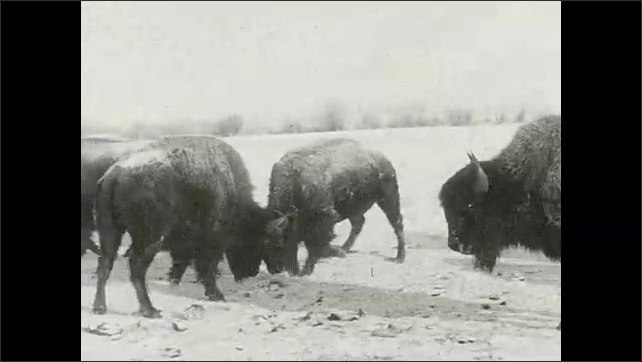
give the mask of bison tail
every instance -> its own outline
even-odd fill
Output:
[[[108,226],[115,226],[116,220],[114,200],[114,195],[117,184],[117,177],[111,176],[110,168],[98,181],[97,186],[97,190],[95,224],[100,231],[101,225]]]

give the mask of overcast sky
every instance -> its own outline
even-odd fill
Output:
[[[366,110],[411,103],[424,105],[428,113],[437,113],[448,107],[466,107],[482,113],[505,107],[561,111],[561,2],[395,2],[156,2],[81,2],[81,110],[84,121],[121,123],[139,120],[150,122],[187,118],[208,119],[238,112],[254,122],[278,122],[287,116],[302,116],[315,112],[329,99],[341,100],[352,109]]]

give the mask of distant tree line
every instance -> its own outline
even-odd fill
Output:
[[[98,125],[91,125],[81,121],[81,135],[85,135],[101,133],[117,134],[131,138],[143,138],[156,137],[166,134],[197,133],[228,137],[243,134],[280,134],[322,132],[333,132],[346,130],[446,126],[469,126],[477,124],[487,124],[522,123],[527,121],[526,110],[522,109],[515,117],[508,117],[503,113],[498,114],[493,118],[475,119],[471,109],[452,108],[442,116],[428,116],[421,110],[404,110],[385,116],[371,112],[366,112],[348,122],[348,113],[345,105],[337,101],[329,101],[323,108],[319,114],[308,119],[298,118],[286,118],[281,124],[274,128],[261,130],[246,126],[243,117],[239,114],[233,114],[219,119],[194,121],[189,119],[163,123],[146,124],[141,122],[136,122],[125,127],[114,127]]]

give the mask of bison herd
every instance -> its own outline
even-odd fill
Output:
[[[93,307],[94,313],[106,313],[106,287],[124,232],[130,233],[132,244],[125,255],[129,259],[130,277],[143,316],[156,319],[161,313],[152,305],[144,277],[158,251],[168,251],[172,259],[169,281],[178,285],[188,265],[192,264],[209,300],[223,301],[225,296],[216,284],[218,263],[225,257],[236,282],[257,275],[262,262],[272,275],[286,271],[292,276],[312,274],[317,260],[326,257],[346,257],[366,222],[364,215],[375,203],[383,211],[397,238],[397,254],[391,261],[403,264],[405,257],[405,240],[397,174],[393,165],[382,153],[362,147],[357,141],[346,138],[320,140],[288,152],[273,165],[270,177],[268,203],[264,208],[253,199],[254,187],[241,155],[221,138],[202,135],[189,135],[137,141],[105,138],[81,138],[81,257],[89,250],[99,255],[96,292]],[[520,127],[510,143],[492,159],[480,162],[472,153],[468,154],[469,163],[446,180],[438,194],[448,227],[447,246],[454,251],[474,256],[474,269],[491,273],[503,249],[516,245],[543,252],[549,259],[561,261],[561,116],[547,116]],[[332,245],[335,224],[347,219],[351,224],[350,235],[340,248]],[[309,255],[301,270],[297,258],[298,244],[304,242]],[[99,247],[90,237],[95,230],[99,236]]]

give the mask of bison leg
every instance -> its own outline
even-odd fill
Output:
[[[100,239],[102,255],[99,257],[97,271],[97,283],[96,292],[93,305],[93,312],[96,314],[102,314],[106,313],[106,284],[110,276],[117,253],[117,251],[122,241],[123,232],[112,227],[108,227],[100,230]]]
[[[170,253],[172,260],[172,265],[168,273],[168,278],[171,284],[179,285],[185,272],[193,257],[193,253],[182,250],[171,250]]]
[[[492,273],[497,262],[500,253],[500,249],[499,245],[492,244],[490,245],[485,245],[479,250],[475,252],[474,269],[484,272],[488,273]]]
[[[328,242],[323,242],[318,239],[310,239],[310,241],[306,240],[305,244],[308,251],[308,256],[305,262],[305,264],[300,274],[301,276],[310,275],[313,273],[315,266],[319,259],[323,257],[324,252],[328,246]]]
[[[133,240],[133,245],[131,254],[129,259],[130,273],[130,280],[134,287],[139,304],[141,316],[142,315],[147,318],[160,318],[162,313],[153,306],[149,296],[145,278],[146,277],[146,273],[154,258],[156,253],[147,251],[145,249],[141,250],[135,247],[136,241]]]
[[[97,255],[101,255],[101,252],[98,246],[91,240],[91,239],[87,241],[87,245],[85,246],[88,248],[86,249],[91,251]]]
[[[203,283],[206,297],[211,301],[225,301],[225,297],[217,285],[215,276],[219,262],[222,258],[222,253],[214,250],[207,250],[207,248],[201,248],[196,255],[195,266],[198,279]]]
[[[360,216],[352,217],[349,219],[351,223],[351,231],[349,237],[341,247],[345,252],[349,252],[353,246],[357,238],[361,232],[365,223],[365,217],[362,215],[358,215]]]
[[[186,270],[191,261],[190,259],[179,259],[173,258],[171,267],[168,273],[168,279],[170,283],[175,285],[179,285]]]
[[[403,218],[400,211],[399,200],[399,196],[397,192],[396,194],[380,199],[377,203],[381,210],[383,211],[392,227],[396,236],[398,244],[397,247],[397,254],[395,258],[388,258],[385,260],[403,263],[405,259],[405,238],[403,224]]]
[[[299,275],[300,269],[298,258],[298,241],[292,236],[288,236],[285,241],[284,256],[284,268],[290,276],[295,276]]]
[[[166,243],[169,247],[172,260],[172,265],[168,273],[168,278],[171,284],[179,285],[187,268],[193,260],[195,256],[196,242],[194,233],[198,231],[184,224],[180,224],[175,226],[171,233],[169,235]],[[200,282],[197,279],[195,283]]]

